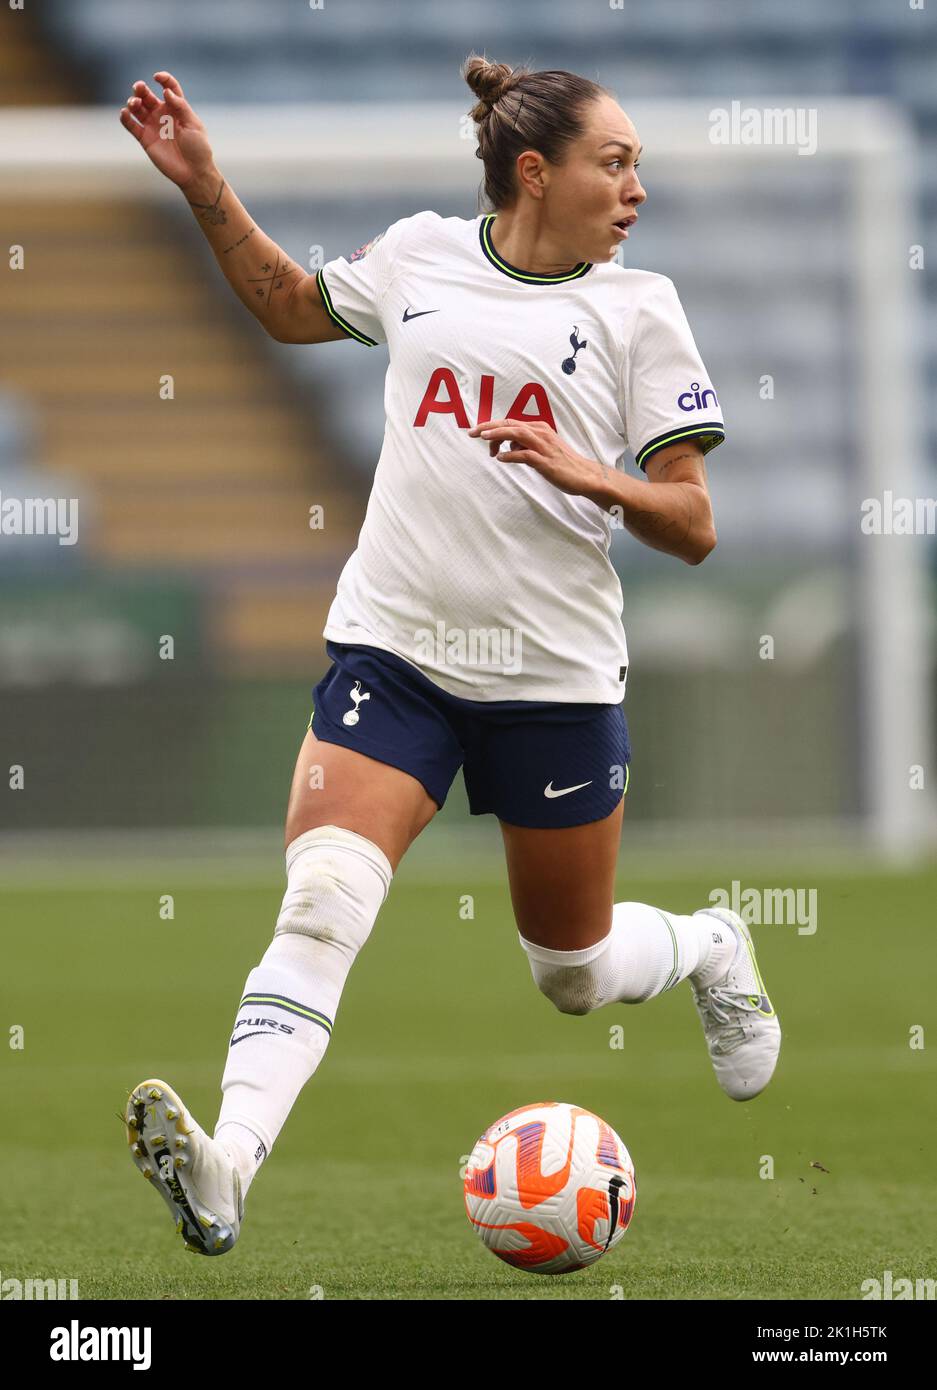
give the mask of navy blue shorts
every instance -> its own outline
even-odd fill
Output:
[[[319,740],[342,745],[402,770],[417,778],[440,808],[461,765],[472,815],[491,813],[509,824],[533,828],[562,828],[604,819],[615,809],[628,787],[630,743],[622,705],[525,701],[476,702],[448,694],[402,658],[374,647],[326,643],[332,666],[313,691],[313,711],[309,726]]]

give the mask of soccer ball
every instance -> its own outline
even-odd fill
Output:
[[[580,1269],[595,1262],[621,1239],[633,1215],[636,1193],[633,1164],[623,1141],[607,1123],[588,1110],[567,1103],[542,1102],[511,1111],[486,1130],[474,1146],[465,1171],[464,1196],[468,1218],[484,1244],[502,1260],[524,1271],[558,1275]]]

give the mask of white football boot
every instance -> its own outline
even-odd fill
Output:
[[[221,1255],[231,1249],[238,1238],[243,1211],[240,1180],[229,1153],[195,1122],[173,1090],[162,1080],[152,1079],[140,1083],[129,1096],[125,1116],[128,1139],[134,1163],[167,1203],[187,1250],[209,1256]]]
[[[737,913],[725,908],[707,908],[694,914],[715,917],[739,938],[735,955],[725,974],[716,981],[702,988],[690,980],[717,1080],[725,1092],[734,1100],[743,1101],[754,1097],[766,1087],[775,1070],[781,1043],[780,1025],[759,973],[749,929]]]

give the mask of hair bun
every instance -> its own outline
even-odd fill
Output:
[[[516,70],[505,64],[492,62],[478,55],[472,55],[467,61],[463,69],[463,75],[466,82],[479,99],[477,104],[470,114],[476,122],[488,115],[496,103],[515,86],[525,74],[523,69]]]

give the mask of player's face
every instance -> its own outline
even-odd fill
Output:
[[[637,210],[647,197],[635,171],[641,150],[639,138],[631,120],[611,97],[603,96],[588,107],[584,135],[570,146],[563,164],[555,169],[550,188],[551,218],[576,229],[576,254],[580,260],[594,262],[611,261],[637,215]]]

